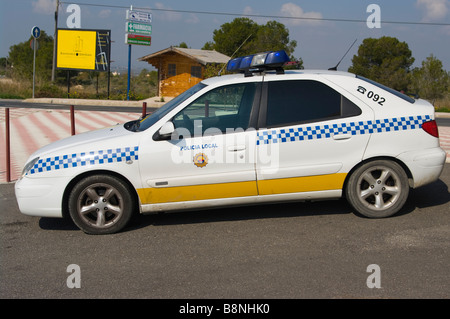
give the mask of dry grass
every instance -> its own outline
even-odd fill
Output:
[[[91,81],[90,83],[86,81],[82,84],[72,84],[68,94],[66,85],[57,85],[49,83],[41,83],[37,82],[35,88],[35,98],[41,97],[91,99],[106,99],[108,96],[106,79],[102,78],[99,82],[98,87],[96,81]],[[0,98],[5,99],[24,99],[32,97],[32,81],[16,81],[6,78],[0,78]],[[135,100],[142,100],[156,95],[156,86],[148,81],[147,77],[133,77],[131,82],[130,99]],[[111,77],[109,98],[113,100],[125,100],[127,91],[127,80],[126,75],[118,77]]]
[[[434,105],[437,112],[450,112],[450,92],[448,93],[447,93],[445,97],[442,98],[435,101]]]
[[[0,78],[0,98],[7,99],[22,99],[28,97],[32,95],[32,84],[24,81],[20,82],[15,82],[11,79],[5,78]]]

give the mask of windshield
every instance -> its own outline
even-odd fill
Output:
[[[141,121],[136,131],[143,131],[149,128],[172,110],[179,105],[184,101],[207,86],[203,83],[199,83],[192,87],[165,104],[158,110],[148,115],[143,119]]]

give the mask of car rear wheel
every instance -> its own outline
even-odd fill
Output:
[[[350,177],[347,183],[345,191],[348,202],[352,205],[355,210],[366,217],[375,218],[389,217],[398,212],[404,205],[408,197],[409,191],[409,187],[408,178],[403,168],[398,164],[392,161],[386,160],[376,160],[364,164],[355,170]]]
[[[128,186],[121,180],[115,177],[107,175],[96,175],[87,177],[78,182],[70,193],[69,200],[69,213],[72,219],[77,226],[86,233],[91,234],[108,234],[115,233],[123,229],[129,221],[133,213],[134,206],[134,202],[132,194]]]

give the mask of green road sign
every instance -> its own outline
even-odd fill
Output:
[[[128,44],[143,45],[150,46],[151,44],[151,36],[140,35],[134,34],[126,34],[125,37],[125,43]]]
[[[146,35],[151,35],[152,33],[152,25],[128,21],[126,23],[126,32],[128,33]]]

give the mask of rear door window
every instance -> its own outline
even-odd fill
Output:
[[[360,115],[361,111],[359,107],[338,92],[321,82],[313,80],[291,80],[287,81],[268,81],[266,127],[272,127],[306,123]]]

